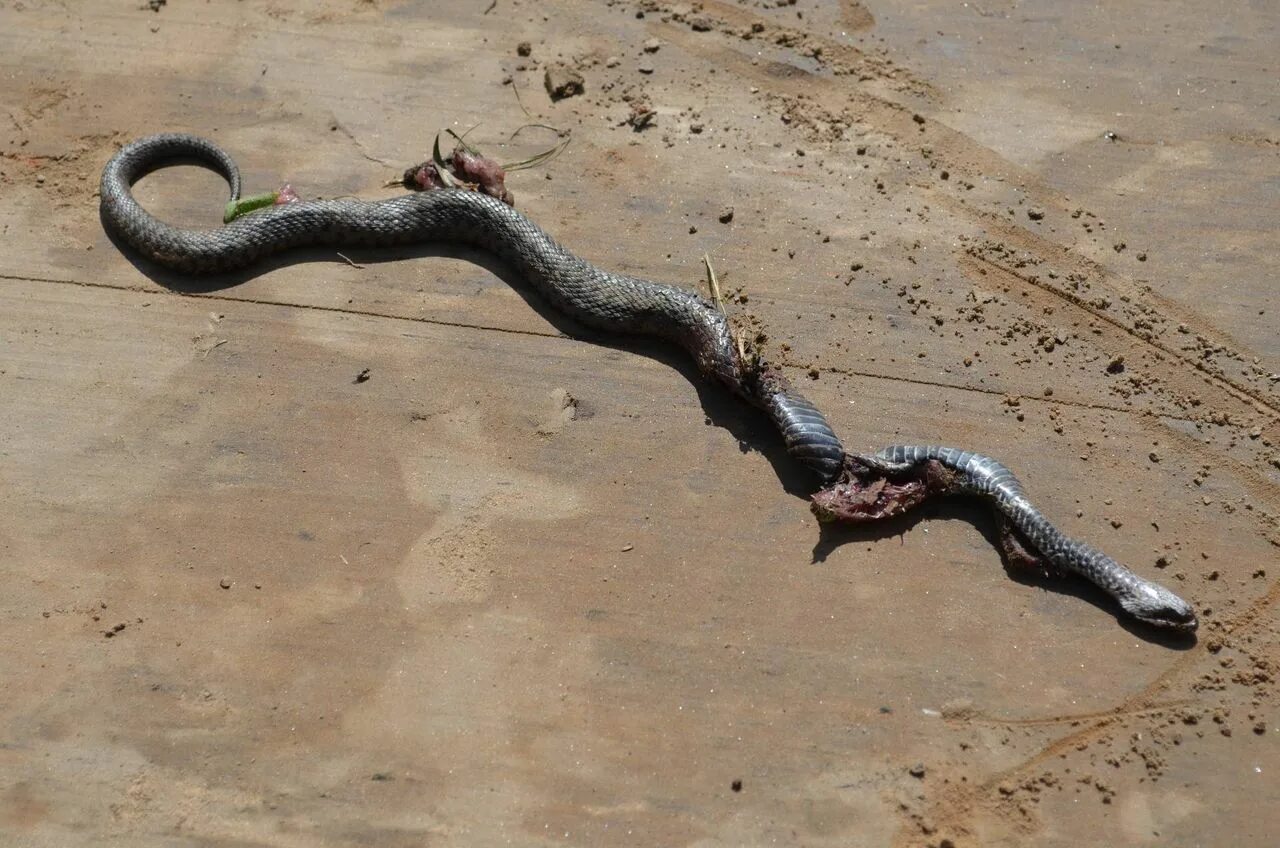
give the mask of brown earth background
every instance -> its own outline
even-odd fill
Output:
[[[1280,5],[1266,2],[668,2],[0,1],[0,680],[0,843],[24,846],[750,846],[1275,845],[1280,826],[1277,602],[1280,598],[1280,250]],[[768,349],[857,451],[900,441],[952,443],[1002,458],[1061,526],[1192,599],[1204,621],[1196,642],[1173,642],[1119,622],[1107,600],[1075,584],[1006,574],[980,505],[944,502],[875,532],[821,532],[806,507],[807,482],[764,421],[659,345],[585,335],[550,312],[507,269],[462,250],[303,252],[231,279],[183,280],[131,259],[105,236],[96,209],[100,168],[122,143],[153,131],[186,130],[213,138],[239,159],[250,192],[292,183],[303,197],[378,196],[448,128],[506,162],[571,139],[558,159],[509,176],[518,206],[574,250],[608,268],[700,288],[708,253],[740,319],[762,327]],[[174,223],[216,225],[226,190],[213,173],[184,166],[146,177],[135,189],[146,206]],[[552,102],[542,82],[553,64],[581,74],[584,93]]]

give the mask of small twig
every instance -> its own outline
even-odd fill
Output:
[[[226,339],[220,339],[208,348],[204,350],[202,358],[206,358],[212,350],[223,345],[229,341]]]
[[[497,0],[492,0],[492,1],[482,14],[487,15],[496,8],[497,4]]]
[[[465,142],[465,137],[479,125],[473,125],[460,136],[451,129],[444,130],[451,136],[467,151],[475,155],[480,155],[478,150]]]
[[[508,172],[531,168],[549,161],[559,155],[570,144],[571,138],[566,133],[564,141],[525,160],[513,163],[505,163],[501,166]]]
[[[364,265],[356,263],[348,257],[342,253],[335,251],[336,255],[342,259],[348,264],[352,267],[358,269],[364,269]]]
[[[708,254],[704,253],[703,259],[707,274],[707,282],[717,309],[721,314],[725,314],[725,307],[719,283]],[[732,331],[740,362],[744,367],[747,362],[745,340],[740,328],[733,327]]]
[[[703,259],[706,270],[708,285],[717,309],[723,314],[725,313],[725,308],[719,284],[708,254],[704,253]]]
[[[540,123],[527,123],[514,130],[509,136],[509,140],[513,140],[519,133],[526,129],[538,128],[550,130],[555,133],[560,137],[565,137],[569,135],[571,131],[558,128],[548,124]]]
[[[532,119],[533,117],[524,105],[521,100],[518,87],[513,76],[510,83],[516,98],[518,106],[519,106],[526,117]]]

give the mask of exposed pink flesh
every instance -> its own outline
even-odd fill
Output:
[[[854,523],[864,523],[887,519],[905,513],[930,497],[949,493],[954,490],[954,474],[936,461],[931,461],[906,474],[887,477],[855,465],[849,465],[836,483],[812,495],[812,509],[820,521],[844,521]]]

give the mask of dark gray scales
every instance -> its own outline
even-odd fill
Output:
[[[240,198],[240,176],[232,158],[210,141],[186,134],[164,134],[141,139],[123,147],[105,167],[100,185],[103,221],[135,250],[164,267],[188,273],[222,272],[246,267],[268,255],[299,246],[388,246],[432,242],[473,246],[502,258],[560,311],[586,326],[608,332],[652,335],[678,344],[694,358],[701,372],[765,411],[781,433],[789,455],[816,473],[824,486],[813,497],[813,509],[821,520],[870,521],[897,515],[934,495],[960,491],[987,497],[1017,532],[1005,552],[1086,578],[1111,594],[1130,615],[1154,625],[1189,630],[1197,626],[1192,608],[1168,590],[1140,578],[1099,551],[1064,536],[1029,502],[1010,470],[989,457],[941,446],[894,446],[874,456],[848,455],[823,415],[738,335],[720,310],[693,291],[603,270],[571,253],[510,205],[483,193],[451,188],[406,194],[378,201],[349,200],[298,201],[252,211],[215,230],[174,228],[151,215],[132,197],[131,184],[153,169],[176,160],[196,160],[226,177],[232,200]]]

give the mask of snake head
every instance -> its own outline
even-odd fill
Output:
[[[1194,610],[1191,605],[1169,590],[1157,584],[1141,581],[1118,598],[1121,607],[1133,617],[1145,623],[1158,627],[1190,632],[1197,629],[1198,623]]]

